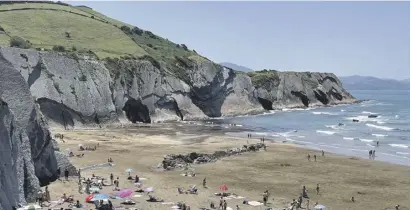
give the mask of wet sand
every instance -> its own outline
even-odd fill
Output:
[[[128,168],[134,169],[132,176],[138,175],[148,179],[142,181],[144,187],[155,187],[154,195],[162,198],[167,202],[175,202],[184,201],[193,209],[204,207],[208,208],[211,200],[218,205],[219,197],[212,194],[220,191],[218,186],[226,184],[229,192],[245,197],[250,201],[262,201],[262,193],[266,190],[270,191],[269,206],[281,209],[288,207],[293,198],[297,199],[303,186],[307,186],[311,210],[315,202],[325,205],[330,209],[394,209],[395,205],[399,204],[401,209],[409,209],[410,197],[410,188],[409,167],[381,162],[325,153],[325,157],[321,157],[321,152],[300,148],[293,145],[277,142],[266,142],[268,151],[251,152],[225,158],[213,163],[198,165],[193,165],[197,177],[185,177],[180,175],[183,171],[157,171],[152,169],[163,160],[164,155],[172,153],[176,154],[192,152],[210,152],[241,146],[247,143],[248,138],[239,138],[226,136],[221,130],[190,125],[172,124],[156,124],[149,127],[141,127],[94,129],[67,131],[60,129],[52,129],[53,134],[60,133],[64,134],[65,143],[59,141],[60,151],[70,149],[76,154],[84,153],[84,158],[70,157],[72,163],[78,168],[105,163],[110,156],[114,160],[115,166],[82,172],[82,176],[90,176],[94,174],[109,179],[110,172],[120,179],[120,187],[135,189],[132,182],[126,180],[128,174],[124,171]],[[64,193],[71,194],[83,204],[88,205],[88,209],[94,209],[94,205],[85,203],[86,194],[78,194],[77,177],[71,177],[70,181],[56,181],[49,186],[52,200],[56,200]],[[131,198],[138,203],[134,207],[140,209],[171,209],[171,205],[164,205],[160,203],[150,203],[145,200],[149,197],[144,195],[139,198]],[[235,210],[236,204],[242,209],[266,209],[262,206],[254,207],[242,204],[242,199],[228,199],[228,206]],[[199,190],[199,195],[178,194],[177,187],[187,188],[195,183]],[[99,146],[96,151],[78,151],[78,144],[95,147],[99,142]],[[113,187],[103,187],[102,193],[112,193]],[[202,181],[206,176],[208,189],[202,188]],[[320,195],[315,194],[316,183],[320,184]],[[113,201],[114,206],[120,206],[118,199]],[[253,139],[249,143],[258,143],[259,139]],[[313,161],[313,154],[317,154],[317,162]],[[312,160],[307,161],[307,154],[311,154]],[[353,195],[355,199],[354,203],[350,200]],[[304,199],[303,208],[308,200]]]

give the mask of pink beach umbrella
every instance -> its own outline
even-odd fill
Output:
[[[117,195],[117,196],[121,198],[128,197],[133,193],[133,191],[129,189],[124,189],[120,191]]]

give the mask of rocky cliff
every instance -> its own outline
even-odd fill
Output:
[[[233,115],[260,113],[266,110],[297,107],[304,107],[354,102],[355,98],[342,88],[341,83],[334,74],[326,73],[261,71],[244,74],[221,66],[207,60],[186,59],[181,65],[185,68],[184,74],[177,75],[173,72],[168,70],[167,66],[149,59],[109,59],[101,61],[86,55],[73,56],[69,54],[49,51],[41,51],[2,47],[0,51],[5,63],[23,78],[41,112],[50,123],[63,126],[69,129],[86,125],[100,125],[117,123],[154,122],[174,120],[191,120]]]
[[[50,133],[47,129],[47,123],[42,117],[37,105],[31,93],[27,82],[16,68],[0,54],[0,209],[11,209],[19,203],[24,204],[26,200],[33,201],[40,186],[49,183],[57,178],[57,161],[54,154],[54,149],[51,143]]]

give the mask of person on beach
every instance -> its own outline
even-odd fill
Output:
[[[302,191],[302,195],[304,198],[308,198],[307,191],[306,187],[304,185]]]
[[[223,202],[223,210],[227,210],[227,205],[228,205],[225,199]]]
[[[308,154],[307,157],[308,161],[310,161],[310,154]]]
[[[68,181],[69,172],[67,168],[66,168],[64,173],[65,175],[65,180]]]
[[[50,195],[50,191],[48,190],[48,186],[46,186],[45,189],[45,193],[44,198],[45,196],[45,201],[50,202],[51,198]]]
[[[373,153],[371,149],[369,152],[369,159],[373,158],[372,157],[372,153]]]
[[[237,204],[236,206],[236,210],[240,210],[240,208]]]
[[[135,183],[138,183],[139,181],[139,176],[137,174],[135,177]]]
[[[220,208],[223,209],[223,197],[220,198],[219,208],[220,210]]]
[[[61,173],[60,166],[57,170],[58,181],[59,180],[60,180]]]
[[[206,176],[203,180],[203,184],[202,182],[204,188],[208,188],[206,186]]]
[[[317,196],[320,192],[320,188],[318,183],[316,188]]]
[[[325,154],[324,156],[324,151],[322,149],[322,155],[324,158]]]
[[[353,202],[355,202],[354,197],[352,197],[351,200]]]
[[[375,150],[372,151],[372,157],[374,161],[375,158]]]
[[[81,195],[82,193],[82,185],[80,180],[78,183],[78,191]]]
[[[37,198],[38,204],[41,208],[42,207],[43,199],[43,191],[40,189],[37,193]]]
[[[111,185],[113,185],[113,181],[114,177],[112,173],[111,172],[110,177]]]
[[[399,206],[401,205],[396,205],[395,208],[397,210],[399,210]]]
[[[311,200],[307,199],[306,208],[308,210],[309,210],[309,201]]]
[[[314,155],[314,159],[316,163],[316,155]]]
[[[263,201],[265,207],[267,204],[269,194],[267,189],[263,194]]]
[[[377,141],[377,147],[379,147],[379,141]]]

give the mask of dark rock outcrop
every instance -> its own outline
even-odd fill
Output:
[[[245,152],[257,151],[265,147],[265,145],[261,143],[256,143],[258,144],[245,145],[241,148],[236,148],[228,149],[225,151],[216,151],[210,154],[204,153],[199,153],[193,152],[186,154],[169,154],[165,156],[163,160],[160,164],[160,167],[165,170],[171,170],[179,168],[185,168],[187,164],[203,164],[208,163],[215,162],[220,159],[226,157],[233,155],[238,155]]]

